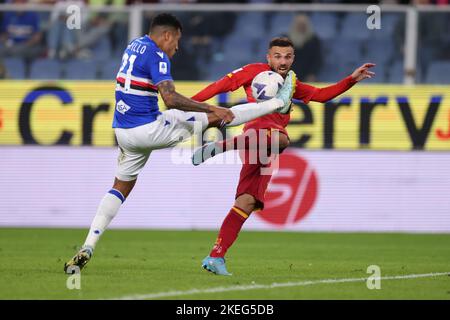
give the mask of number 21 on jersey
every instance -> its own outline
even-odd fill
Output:
[[[131,80],[131,74],[133,69],[134,63],[137,57],[137,55],[131,55],[131,56],[126,53],[125,52],[122,58],[122,64],[117,76],[124,71],[125,67],[129,64],[128,68],[126,72],[126,76],[125,81],[124,88],[127,92],[130,88]]]

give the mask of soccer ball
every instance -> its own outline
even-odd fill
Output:
[[[277,73],[273,71],[265,71],[258,74],[253,80],[251,85],[253,97],[258,101],[262,101],[270,99],[274,97],[282,86],[284,82],[283,77]]]

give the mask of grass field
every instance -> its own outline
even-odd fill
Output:
[[[450,235],[400,234],[243,232],[234,247],[229,251],[227,265],[232,277],[221,277],[205,272],[200,266],[202,258],[207,255],[217,232],[181,231],[108,230],[103,237],[98,246],[93,259],[81,274],[81,290],[67,290],[66,285],[67,276],[63,272],[63,263],[73,255],[85,236],[87,230],[57,229],[0,229],[0,299],[94,299],[132,297],[169,299],[450,299],[450,276],[446,275],[381,280],[381,290],[369,290],[363,280],[347,280],[371,276],[366,272],[369,265],[378,265],[381,269],[381,277],[450,272]],[[219,292],[204,292],[210,288]],[[282,285],[268,287],[274,282]],[[324,279],[338,279],[323,283]]]

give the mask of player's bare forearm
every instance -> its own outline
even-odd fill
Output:
[[[211,106],[205,103],[197,102],[182,95],[176,92],[175,87],[172,81],[164,81],[158,84],[158,89],[165,104],[167,108],[172,109],[172,108],[177,109],[184,111],[190,111],[207,113],[211,112]]]

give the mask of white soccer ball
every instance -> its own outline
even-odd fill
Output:
[[[283,77],[277,73],[273,71],[265,71],[258,74],[253,80],[251,85],[253,97],[258,101],[262,101],[270,99],[274,97],[282,86],[284,82]]]

